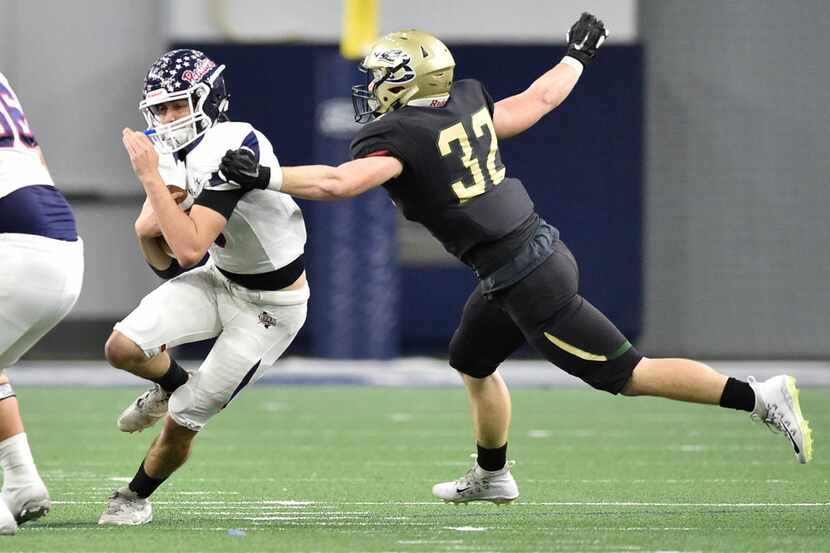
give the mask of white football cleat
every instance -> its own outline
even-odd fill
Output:
[[[511,460],[507,462],[503,468],[496,471],[487,471],[481,468],[477,462],[462,476],[453,482],[445,482],[434,485],[432,489],[433,495],[449,503],[464,503],[474,501],[487,501],[498,504],[510,503],[519,497],[518,487],[510,471],[515,462]]]
[[[782,433],[788,438],[800,463],[808,463],[812,458],[813,448],[811,431],[808,421],[803,418],[799,402],[799,392],[794,378],[787,375],[779,375],[762,382],[757,382],[754,377],[749,377],[748,382],[756,396],[755,408],[751,416],[763,422],[774,431]]]
[[[140,525],[149,523],[153,520],[152,511],[152,506],[148,499],[138,497],[138,495],[127,487],[123,487],[113,492],[109,498],[104,512],[100,517],[98,521],[98,525]]]
[[[14,516],[7,506],[3,501],[0,501],[0,535],[14,535],[16,532],[18,527]]]
[[[17,524],[20,525],[28,521],[37,519],[47,514],[51,508],[52,503],[45,485],[39,477],[34,481],[22,486],[10,486],[2,488],[2,501],[15,518]]]
[[[129,406],[121,413],[117,421],[117,425],[120,431],[130,433],[143,430],[152,426],[167,414],[168,410],[168,403],[170,395],[162,389],[160,385],[156,384],[140,396]]]

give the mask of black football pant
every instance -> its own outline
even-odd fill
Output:
[[[483,378],[493,373],[502,362],[526,341],[552,363],[596,388],[616,394],[622,390],[642,356],[601,312],[578,294],[578,267],[572,254],[562,241],[554,243],[554,253],[541,265],[518,283],[490,294],[483,294],[480,286],[473,291],[464,308],[460,325],[456,330],[450,344],[450,365],[460,371],[477,378]]]

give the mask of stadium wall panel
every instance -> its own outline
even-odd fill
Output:
[[[820,0],[805,0],[793,3],[747,0],[724,2],[687,2],[680,0],[644,0],[641,4],[641,30],[647,46],[646,207],[645,348],[657,354],[755,357],[830,358],[828,334],[830,255],[830,159],[827,140],[830,119],[826,96],[830,83],[824,34],[830,25],[830,3]]]
[[[555,226],[580,261],[582,292],[634,339],[640,332],[642,254],[641,249],[641,203],[642,49],[638,46],[612,46],[603,52],[603,60],[593,65],[565,104],[524,135],[500,143],[509,174],[522,178],[542,215]],[[271,139],[282,165],[315,163],[314,150],[320,124],[320,109],[311,102],[316,62],[335,51],[334,45],[237,45],[187,44],[202,49],[228,67],[226,77],[232,97],[231,112],[234,119],[250,121]],[[400,341],[403,351],[444,351],[475,280],[461,264],[405,264],[401,264]],[[497,99],[522,91],[547,68],[559,61],[561,46],[451,45],[457,62],[456,79],[477,77]],[[308,202],[302,202],[309,230],[309,248],[314,252],[314,236],[332,235],[327,227],[334,220]],[[309,274],[315,299],[328,304],[332,286],[314,287],[315,274]],[[350,108],[348,87],[343,92],[342,102]],[[336,148],[346,148],[346,142],[325,142]],[[358,239],[352,242],[356,248],[369,247]],[[346,153],[331,152],[332,159]]]

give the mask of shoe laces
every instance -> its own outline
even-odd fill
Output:
[[[455,485],[457,490],[462,490],[470,488],[475,484],[480,482],[474,473],[474,469],[470,469],[469,471],[455,481]]]
[[[143,409],[148,406],[152,407],[159,403],[169,399],[170,395],[162,389],[159,384],[155,384],[152,388],[149,389],[136,400],[136,407],[139,409]]]
[[[114,515],[126,509],[126,507],[134,500],[118,490],[116,490],[109,496],[106,508],[106,514]]]
[[[465,488],[471,485],[475,481],[479,479],[478,475],[476,473],[477,462],[474,462],[473,466],[469,469],[460,477],[456,479],[455,483],[457,488]],[[475,459],[476,455],[472,453],[471,457]]]
[[[766,402],[761,395],[760,399],[766,411],[763,415],[754,412],[750,414],[751,419],[763,422],[768,429],[774,433],[783,433],[791,440],[793,440],[793,433],[789,426],[790,421],[777,403]],[[760,392],[757,386],[757,382],[755,378],[751,376],[747,379],[757,396]]]
[[[464,487],[479,482],[486,482],[493,478],[495,475],[481,474],[475,469],[480,468],[477,462],[477,454],[474,453],[469,455],[473,460],[473,466],[463,475],[456,480],[457,487]],[[511,459],[507,461],[502,470],[506,469],[509,471],[516,463],[516,461]],[[496,471],[487,471],[491,473]]]
[[[771,404],[766,406],[767,408],[767,413],[761,420],[773,433],[785,433],[792,441],[793,437],[793,433],[789,426],[790,421],[784,414],[777,404]]]

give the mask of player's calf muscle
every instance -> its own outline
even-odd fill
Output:
[[[627,396],[649,395],[684,401],[708,404],[718,404],[724,389],[727,378],[703,363],[688,359],[672,358],[643,358],[637,365],[621,393]]]

